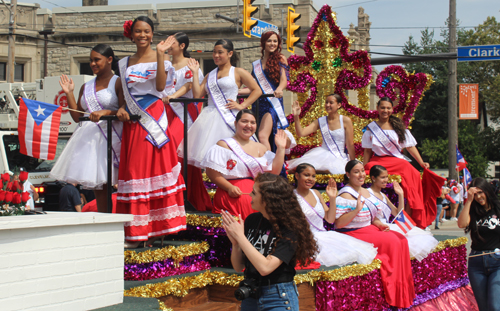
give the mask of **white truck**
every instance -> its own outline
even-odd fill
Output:
[[[29,181],[34,185],[41,198],[35,204],[36,207],[41,207],[45,210],[58,210],[58,194],[60,187],[55,180],[49,177],[49,173],[68,141],[71,135],[78,125],[71,117],[68,110],[63,109],[61,117],[58,143],[55,159],[50,161],[33,158],[20,153],[20,147],[17,130],[18,126],[19,106],[19,99],[23,97],[67,107],[67,102],[66,97],[59,84],[59,77],[45,77],[47,78],[37,80],[33,83],[0,83],[0,174],[9,171],[14,171],[22,167],[29,172]],[[75,95],[77,96],[81,86],[86,82],[92,79],[92,76],[84,75],[70,76],[75,83]]]

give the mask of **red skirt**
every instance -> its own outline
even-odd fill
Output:
[[[198,211],[212,211],[212,203],[209,195],[203,182],[202,170],[194,166],[188,165],[187,179],[186,183],[188,192],[187,199]],[[165,106],[169,127],[169,132],[173,137],[169,136],[173,142],[176,150],[183,140],[184,136],[184,124],[175,113],[169,104],[166,104]],[[188,104],[188,112],[194,122],[199,114],[195,104]],[[179,158],[179,163],[183,164],[182,158]]]
[[[135,215],[133,221],[125,224],[125,239],[131,241],[144,241],[151,237],[174,233],[186,229],[186,217],[184,208],[183,191],[185,187],[181,172],[181,166],[178,160],[174,143],[168,129],[167,134],[171,141],[160,148],[153,146],[146,138],[148,134],[138,122],[126,122],[123,128],[119,174],[118,194],[116,208],[117,213],[123,213]],[[163,101],[158,100],[146,109],[151,116],[158,120],[164,111]]]
[[[386,300],[389,305],[401,308],[407,308],[411,306],[415,297],[414,284],[412,274],[408,243],[406,238],[399,233],[392,231],[380,231],[374,224],[366,227],[344,233],[348,235],[366,242],[371,243],[378,249],[378,255],[375,257],[382,261],[380,271]]]
[[[406,160],[390,156],[384,157],[373,156],[365,166],[368,175],[372,166],[377,165],[381,165],[386,168],[389,174],[397,175],[401,175],[401,186],[404,191],[404,195],[408,202],[409,207],[413,210],[411,216],[419,228],[425,229],[427,227],[423,196],[423,190],[421,177],[419,171],[417,170]]]
[[[220,188],[218,188],[214,197],[213,208],[213,213],[221,213],[222,210],[226,210],[232,215],[236,216],[241,215],[243,220],[251,214],[257,212],[251,208],[251,199],[250,195],[244,194],[237,198],[230,197],[227,191],[225,191]],[[253,190],[254,180],[249,178],[247,179],[241,179],[227,180],[233,185],[239,187],[242,193],[251,193]]]

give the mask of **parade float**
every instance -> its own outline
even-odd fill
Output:
[[[192,310],[202,308],[206,310],[238,310],[239,304],[233,293],[244,276],[232,270],[230,260],[231,244],[223,229],[219,215],[201,212],[187,215],[187,230],[167,237],[166,246],[160,246],[159,241],[150,249],[125,250],[125,297],[157,298],[162,310]],[[304,45],[305,56],[293,55],[288,59],[290,70],[288,90],[297,94],[301,106],[300,119],[303,127],[327,113],[323,109],[325,96],[336,93],[342,96],[342,108],[339,112],[353,120],[356,156],[362,156],[361,139],[365,126],[377,117],[377,111],[370,111],[369,95],[372,76],[372,70],[368,53],[362,50],[349,52],[350,43],[336,24],[336,16],[327,4],[320,9]],[[294,281],[298,284],[300,310],[388,310],[392,308],[385,301],[379,268],[382,263],[377,259],[368,265],[355,264],[343,267],[306,267],[297,271]],[[467,275],[466,237],[452,238],[444,236],[435,236],[440,241],[434,251],[421,261],[412,258],[412,270],[416,295],[411,310],[477,310]],[[409,128],[419,103],[432,82],[432,77],[424,73],[408,73],[402,66],[388,66],[378,74],[376,81],[377,96],[391,98],[395,103],[394,114],[402,119]],[[297,140],[298,145],[291,152],[291,157],[299,157],[312,148],[321,145],[321,132]],[[317,175],[316,189],[324,189],[329,179],[334,177],[339,188],[344,187],[342,175]],[[346,97],[347,90],[357,91],[357,105],[351,104]],[[398,202],[390,183],[385,192],[394,203]],[[205,178],[205,183],[209,192],[213,196],[215,185]],[[389,182],[400,181],[400,175],[390,175]],[[294,133],[293,116],[289,115],[290,131]],[[366,186],[371,181],[367,177]]]

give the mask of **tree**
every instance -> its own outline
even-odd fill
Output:
[[[415,114],[415,119],[412,125],[412,132],[418,142],[422,142],[419,148],[424,158],[429,161],[432,167],[447,167],[448,143],[447,137],[448,133],[448,66],[447,61],[429,61],[431,62],[411,63],[405,65],[406,70],[431,74],[435,82],[425,94],[420,105]],[[459,145],[462,153],[469,164],[469,169],[474,176],[485,176],[488,161],[499,160],[500,131],[496,131],[491,128],[480,129],[477,121],[460,120],[459,125]],[[479,107],[485,107],[493,121],[500,121],[500,61],[479,61],[477,62],[459,62],[457,68],[457,79],[459,83],[478,83],[480,92],[479,101]],[[500,40],[500,25],[494,17],[488,17],[485,22],[474,29],[466,30],[458,28],[457,33],[457,42],[459,46],[497,44]],[[435,40],[433,31],[426,29],[421,32],[420,45],[410,36],[403,49],[403,53],[407,55],[443,53],[448,51],[448,29],[441,31],[442,40]]]

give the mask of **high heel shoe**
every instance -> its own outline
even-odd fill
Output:
[[[162,241],[161,242],[161,247],[165,246],[164,245],[164,240],[165,236],[155,236],[157,237],[152,237],[148,239],[146,245],[149,247],[153,247],[155,242],[158,240]]]
[[[143,247],[147,247],[146,246],[147,241],[139,241],[133,242],[125,241],[124,246],[124,248],[129,249],[133,249],[137,248],[142,244],[140,243],[144,243],[143,246]]]

